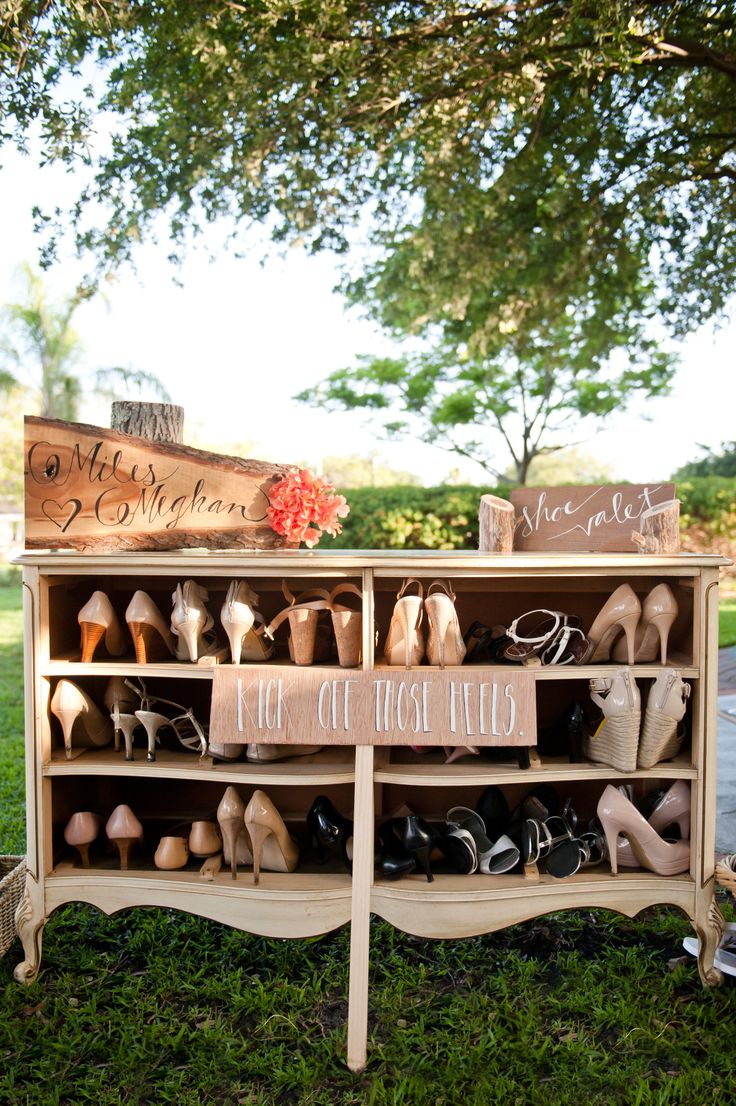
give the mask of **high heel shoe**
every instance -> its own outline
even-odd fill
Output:
[[[262,790],[256,790],[253,794],[244,815],[245,826],[250,838],[253,855],[253,882],[258,885],[261,868],[271,871],[284,872],[293,872],[298,864],[299,852],[297,844],[288,832],[287,828],[277,809],[267,795]]]
[[[103,701],[113,724],[114,747],[115,751],[119,751],[120,745],[120,735],[123,731],[119,723],[120,715],[125,714],[132,714],[137,704],[123,676],[112,676],[106,686]]]
[[[222,837],[224,862],[230,864],[232,879],[237,879],[237,863],[248,864],[252,862],[252,856],[244,822],[246,807],[235,787],[228,785],[217,808],[217,819]]]
[[[118,729],[123,733],[125,756],[126,761],[134,761],[133,748],[133,738],[134,732],[141,723],[134,713],[125,713],[123,714],[118,714],[115,723]]]
[[[690,845],[685,842],[666,842],[619,789],[609,784],[604,791],[597,807],[597,814],[604,832],[613,875],[618,874],[617,837],[623,833],[628,839],[640,865],[660,875],[667,876],[675,875],[688,870],[690,863]]]
[[[204,636],[213,628],[214,621],[205,604],[209,597],[208,590],[192,580],[188,580],[182,585],[178,583],[172,597],[171,631],[178,639],[175,652],[177,659],[196,663],[199,657],[208,646]]]
[[[143,841],[143,827],[129,806],[122,804],[114,809],[106,824],[106,835],[116,846],[119,853],[121,870],[127,870],[130,850]]]
[[[627,664],[634,664],[635,646],[635,633],[641,612],[640,601],[629,584],[624,583],[615,590],[600,610],[587,634],[588,646],[574,662],[580,664],[594,663],[608,660],[615,640],[622,631],[625,636]]]
[[[188,845],[191,855],[198,858],[213,856],[222,851],[223,845],[222,837],[217,824],[207,820],[197,820],[192,822],[188,839]]]
[[[246,750],[246,760],[255,763],[271,763],[296,757],[316,754],[323,749],[325,745],[248,743]]]
[[[189,848],[187,839],[180,835],[162,836],[154,856],[154,866],[160,870],[179,870],[186,866],[189,859]]]
[[[245,581],[233,580],[229,586],[225,601],[221,610],[221,623],[230,644],[232,664],[240,664],[242,660],[259,662],[272,656],[274,648],[266,638],[264,617],[256,610],[260,598]]]
[[[682,680],[678,669],[664,669],[656,678],[649,689],[637,759],[637,768],[651,768],[661,761],[669,760],[680,752],[685,736],[685,728],[681,724],[686,711],[687,701],[690,695],[690,685]]]
[[[61,724],[67,760],[72,756],[72,736],[77,747],[103,747],[113,740],[113,729],[110,719],[99,709],[86,692],[69,680],[60,679],[51,698],[50,708]]]
[[[376,866],[380,874],[386,879],[395,880],[411,873],[416,869],[416,858],[403,846],[396,833],[396,828],[403,819],[393,818],[379,825],[376,830]]]
[[[400,820],[396,831],[403,846],[415,859],[417,867],[425,873],[428,882],[432,882],[434,878],[431,868],[430,859],[432,849],[435,843],[435,835],[429,825],[418,815],[411,813]]]
[[[604,716],[595,733],[584,741],[584,753],[590,760],[612,766],[621,772],[631,772],[636,769],[641,717],[639,690],[630,670],[626,668],[611,678],[598,678],[590,681],[591,700],[601,708]],[[608,692],[604,700],[600,692]]]
[[[426,649],[428,664],[444,668],[446,664],[455,665],[462,664],[466,651],[455,608],[456,595],[452,589],[451,581],[435,580],[429,586],[424,604],[428,620],[428,635]]]
[[[423,599],[424,590],[420,580],[413,578],[407,578],[398,593],[384,648],[384,653],[387,664],[391,666],[403,666],[407,669],[420,664],[424,656],[425,648],[424,634],[421,628],[424,608]],[[416,588],[416,595],[406,594],[409,588]]]
[[[317,640],[319,612],[330,608],[330,595],[326,590],[319,588],[310,589],[295,597],[285,581],[282,585],[282,591],[289,604],[271,622],[265,629],[266,636],[272,640],[276,631],[283,622],[288,619],[290,633],[289,648],[293,663],[299,666],[311,665],[315,657],[315,647]]]
[[[181,744],[187,749],[205,756],[208,751],[208,742],[206,729],[197,719],[192,708],[187,708],[180,704],[148,693],[144,682],[142,678],[136,682],[126,679],[126,685],[138,696],[140,703],[139,708],[133,712],[136,721],[134,726],[125,716],[120,716],[120,725],[126,736],[126,759],[132,760],[132,733],[138,723],[144,726],[147,736],[147,759],[153,762],[156,758],[155,748],[159,741],[158,734],[161,727],[170,726]],[[177,713],[170,717],[151,709],[158,704],[172,707]]]
[[[338,596],[348,594],[356,596],[362,604],[362,593],[356,585],[349,583],[343,583],[335,587],[329,595],[329,606],[340,666],[350,668],[360,666],[362,649],[362,607],[357,610],[343,604],[337,604],[335,601]]]
[[[324,863],[331,851],[338,849],[344,864],[348,871],[352,871],[352,851],[349,847],[353,836],[353,822],[341,815],[329,798],[320,794],[315,799],[306,817],[306,823],[311,843],[317,852],[320,863]]]
[[[137,664],[143,664],[175,654],[176,648],[173,636],[165,619],[151,598],[146,592],[139,590],[134,593],[124,615],[134,643]]]
[[[88,811],[74,813],[67,823],[64,830],[64,841],[77,850],[84,868],[90,868],[89,850],[90,846],[96,839],[101,828],[102,820],[98,814]]]
[[[656,660],[659,652],[663,666],[667,664],[667,651],[669,631],[678,614],[678,605],[673,592],[667,584],[663,583],[654,587],[644,600],[634,639],[634,663],[650,663]],[[614,647],[613,660],[626,662],[627,652],[623,640],[619,640]]]
[[[681,840],[690,840],[691,794],[689,784],[683,780],[677,780],[659,799],[647,819],[653,830],[661,836],[669,827],[677,826]],[[617,860],[619,867],[639,867],[639,862],[627,838],[620,836],[618,839]]]
[[[98,643],[104,635],[106,651],[112,656],[121,656],[126,650],[126,639],[117,615],[107,595],[101,591],[95,591],[78,613],[78,620],[81,630],[81,663],[88,663],[92,661]]]

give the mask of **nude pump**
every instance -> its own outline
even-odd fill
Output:
[[[64,830],[64,841],[77,850],[84,868],[90,868],[89,850],[90,846],[96,839],[101,828],[102,820],[98,814],[88,811],[73,813]]]
[[[245,811],[244,821],[251,843],[253,858],[253,882],[258,885],[261,869],[279,872],[293,872],[298,864],[299,850],[297,844],[290,835],[280,814],[268,796],[262,790],[255,790]]]
[[[175,654],[175,643],[168,625],[158,608],[146,592],[138,590],[134,594],[127,608],[125,616],[134,644],[137,663],[142,664]]]
[[[617,850],[617,840],[620,833],[626,836],[640,865],[662,876],[676,875],[687,870],[690,864],[690,844],[682,841],[669,843],[663,840],[652,826],[620,790],[609,784],[604,791],[597,807],[597,814],[603,828],[613,876],[617,874],[618,863]]]
[[[226,864],[230,864],[232,879],[236,879],[238,863],[251,863],[252,858],[244,821],[246,807],[235,787],[231,785],[225,791],[217,809],[217,821],[219,825],[223,844],[223,857]]]
[[[110,720],[96,705],[87,693],[71,681],[62,678],[57,684],[50,703],[51,712],[58,718],[62,728],[66,756],[69,760],[72,755],[72,737],[77,746],[88,747],[103,747],[113,740],[113,730]]]
[[[672,825],[677,825],[681,840],[686,841],[690,836],[691,800],[690,786],[685,780],[676,780],[658,801],[648,818],[649,825],[661,836]],[[617,862],[620,867],[637,867],[639,862],[631,847],[630,843],[626,837],[618,837]]]
[[[644,600],[640,618],[635,630],[634,645],[634,663],[650,663],[656,660],[659,652],[663,666],[667,664],[667,650],[669,633],[678,613],[678,605],[673,592],[665,582],[654,587]],[[627,662],[627,653],[623,638],[616,643],[613,652],[613,660]]]
[[[399,590],[384,647],[385,660],[389,666],[403,666],[408,669],[421,663],[425,650],[424,634],[421,627],[424,611],[423,597],[424,591],[421,581],[415,578],[407,578]],[[409,594],[411,588],[416,594]]]
[[[130,850],[143,841],[143,830],[142,825],[129,806],[121,804],[113,810],[106,824],[106,835],[116,846],[119,853],[121,870],[127,870]]]
[[[105,648],[110,656],[120,656],[126,651],[126,640],[118,617],[107,595],[101,591],[95,591],[78,613],[78,620],[81,631],[81,663],[92,662],[96,648],[103,637]]]
[[[593,663],[609,660],[615,639],[623,632],[626,644],[626,658],[629,665],[634,664],[635,646],[635,633],[641,611],[640,601],[629,584],[624,583],[615,590],[600,610],[587,634],[589,646],[575,662],[580,664]]]
[[[466,648],[460,629],[455,606],[456,596],[452,588],[451,581],[435,580],[429,585],[424,603],[424,607],[428,621],[428,635],[426,648],[428,664],[444,668],[446,664],[461,665],[466,653]]]

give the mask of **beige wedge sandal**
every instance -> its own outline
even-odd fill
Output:
[[[329,599],[333,630],[336,643],[340,667],[350,668],[360,666],[362,654],[362,592],[355,584],[345,583],[336,586],[330,594]],[[337,596],[348,594],[356,596],[360,602],[360,610],[335,602]]]
[[[299,666],[311,665],[315,658],[315,646],[317,642],[319,612],[330,610],[330,594],[324,589],[318,588],[310,589],[295,597],[286,582],[282,582],[282,593],[290,604],[277,615],[265,629],[265,634],[269,639],[273,639],[276,631],[283,622],[288,619],[290,634],[289,650],[293,663]]]

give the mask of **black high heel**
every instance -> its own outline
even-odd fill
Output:
[[[432,882],[434,878],[431,870],[430,855],[435,843],[436,836],[430,826],[419,816],[412,813],[399,820],[398,832],[401,842],[406,850],[415,858],[417,866],[425,873],[428,882]]]
[[[326,862],[331,852],[338,848],[348,872],[352,870],[352,862],[347,850],[348,841],[353,838],[353,822],[341,815],[329,798],[320,794],[315,799],[307,815],[306,820],[311,842],[316,848],[320,863]]]
[[[393,818],[377,827],[376,832],[377,850],[376,865],[381,875],[388,879],[393,880],[409,874],[416,869],[416,859],[404,846],[397,835],[397,829],[404,820],[400,818]]]

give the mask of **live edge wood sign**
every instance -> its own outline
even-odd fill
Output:
[[[32,417],[25,417],[25,539],[27,548],[56,548],[104,551],[121,550],[153,551],[187,547],[224,548],[279,548],[287,543],[267,525],[268,489],[289,470],[286,466],[217,455],[178,444],[159,443],[100,427]]]
[[[309,666],[223,666],[214,670],[209,735],[211,741],[224,744],[253,742],[307,744],[532,746],[536,744],[536,707],[534,673],[522,670],[506,670],[500,674],[483,671],[428,668],[335,671]]]

